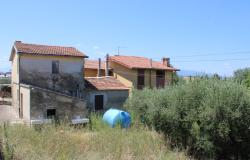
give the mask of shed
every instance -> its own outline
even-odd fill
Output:
[[[117,108],[121,108],[128,97],[129,95],[129,88],[127,87],[118,80],[113,77],[87,77],[89,78],[85,78],[85,82],[87,93],[87,103],[90,108],[95,111],[102,110],[106,110],[113,107]]]

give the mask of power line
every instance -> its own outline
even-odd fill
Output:
[[[240,59],[234,58],[236,59],[211,59],[207,60],[209,59],[194,60],[182,60],[178,61],[177,59],[177,61],[173,60],[173,62],[207,62],[222,61],[246,61],[250,60],[250,58],[243,58],[245,59],[239,58]]]
[[[236,54],[250,54],[250,51],[238,51],[236,52],[223,52],[213,53],[199,54],[188,55],[178,56],[173,56],[173,58],[177,58],[188,57],[195,57],[206,56],[217,55],[221,55]]]
[[[171,59],[175,59],[186,58],[199,57],[203,57],[217,55],[230,55],[234,56],[242,54],[248,55],[249,54],[250,56],[250,51],[239,51],[235,52],[222,52],[214,53],[198,54],[187,55],[177,56],[170,56]],[[153,60],[161,61],[160,60],[162,59],[160,58],[153,58]],[[185,61],[187,60],[182,60]],[[182,61],[181,59],[180,61]]]

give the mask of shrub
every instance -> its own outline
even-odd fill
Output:
[[[249,159],[250,147],[250,131],[249,127],[250,121],[250,97],[247,89],[240,85],[231,81],[220,81],[215,79],[205,80],[200,79],[188,83],[170,87],[160,90],[155,89],[153,90],[146,89],[142,91],[133,91],[132,95],[127,101],[126,106],[130,111],[134,111],[143,122],[150,126],[152,126],[158,131],[163,132],[168,139],[170,139],[172,146],[177,146],[188,150],[189,153],[197,158],[212,158],[227,159],[234,158]]]

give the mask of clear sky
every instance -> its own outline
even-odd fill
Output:
[[[13,42],[19,40],[30,43],[73,46],[84,52],[92,59],[100,57],[104,57],[106,53],[112,54],[117,54],[117,47],[120,46],[120,55],[130,55],[145,56],[159,61],[163,56],[170,57],[173,65],[184,70],[193,70],[211,73],[217,72],[222,75],[231,75],[236,68],[250,67],[250,0],[174,0],[170,1],[164,0],[160,1],[154,0],[91,0],[44,0],[40,1],[36,0],[0,0],[0,70],[8,70],[10,67],[8,60]]]

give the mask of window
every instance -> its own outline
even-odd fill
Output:
[[[47,118],[50,119],[54,119],[56,115],[56,109],[47,109]]]
[[[59,61],[52,61],[52,74],[59,74]]]
[[[144,76],[145,72],[144,74],[145,71],[141,69],[139,71],[138,69],[137,82],[137,89],[143,89],[145,84],[145,74]]]
[[[109,76],[113,76],[113,71],[109,70]]]
[[[156,73],[156,87],[159,88],[164,88],[165,84],[165,71],[163,70],[157,70]]]

